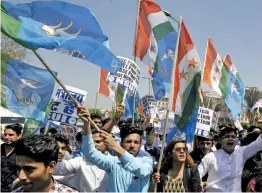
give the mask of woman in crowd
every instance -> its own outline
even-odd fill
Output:
[[[175,139],[168,144],[165,151],[165,157],[162,164],[161,168],[160,173],[153,173],[153,181],[158,183],[157,188],[158,192],[198,192],[200,189],[200,177],[198,171],[197,165],[195,165],[187,150],[185,141],[181,139]]]

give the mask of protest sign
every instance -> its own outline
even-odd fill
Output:
[[[203,107],[199,107],[197,122],[196,126],[195,135],[196,135],[204,137],[208,137],[210,132],[210,129],[217,125],[217,115],[213,110],[206,108]]]
[[[77,147],[79,145],[78,142],[77,142],[75,137],[79,129],[75,126],[73,126],[65,124],[61,124],[60,127],[60,132],[67,137],[68,140],[69,138],[69,145],[74,148],[75,147]]]
[[[118,59],[122,61],[124,64],[120,70],[114,73],[108,73],[107,81],[110,83],[113,83],[122,85],[128,89],[129,93],[130,93],[133,95],[136,91],[138,85],[140,74],[140,70],[137,64],[133,61],[127,58],[118,56]]]
[[[142,100],[143,115],[149,117],[155,116],[156,110],[156,101],[154,97],[155,96],[149,95],[147,95],[143,97]]]
[[[55,121],[68,124],[71,125],[76,125],[78,117],[77,114],[77,109],[73,102],[71,100],[67,93],[61,88],[59,88],[56,93],[55,99],[50,112],[48,116],[48,120]],[[66,87],[71,95],[76,99],[78,103],[82,104],[84,103],[87,92],[83,90],[74,87],[68,86],[66,86]]]

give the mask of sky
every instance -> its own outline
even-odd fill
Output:
[[[211,38],[220,55],[223,59],[228,52],[233,62],[238,70],[245,86],[253,86],[262,89],[262,23],[261,25],[262,14],[261,9],[262,5],[262,1],[258,0],[247,1],[231,0],[210,1],[210,0],[193,1],[173,0],[156,0],[162,9],[170,12],[173,17],[177,19],[182,15],[185,23],[192,38],[201,60],[203,66],[207,42],[207,38]],[[110,49],[115,55],[129,58],[133,60],[133,50],[138,0],[63,0],[65,1],[87,7],[95,14],[101,26],[105,33],[109,38]],[[53,70],[57,72],[60,79],[64,84],[76,87],[87,91],[86,105],[90,108],[95,107],[95,97],[98,89],[99,77],[99,68],[91,63],[62,54],[47,50],[40,49],[39,53]],[[100,95],[98,99],[98,108],[109,109],[112,107],[112,101],[109,99]],[[141,97],[149,93],[148,79],[140,79],[139,90]],[[36,66],[42,66],[32,52],[28,51],[26,56],[25,61]],[[141,77],[148,77],[146,66],[137,59],[141,72]],[[7,0],[11,2],[18,3],[30,2],[29,0]],[[176,30],[178,24],[172,22]],[[205,85],[204,90],[209,89]]]

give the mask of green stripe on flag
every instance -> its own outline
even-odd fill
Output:
[[[155,37],[157,41],[161,40],[164,36],[170,32],[176,31],[175,30],[169,21],[166,22],[162,23],[153,28],[153,32]]]
[[[20,39],[19,35],[20,29],[22,25],[21,22],[12,17],[13,16],[8,15],[3,7],[3,5],[1,2],[1,31],[6,35],[11,38],[19,44],[27,48],[32,50],[36,50],[37,48],[27,45],[25,42]]]
[[[223,98],[225,98],[227,93],[227,81],[228,73],[229,69],[227,68],[225,64],[223,64],[223,66],[221,70],[221,74],[222,74],[220,79],[219,86],[220,89],[222,94]]]
[[[117,88],[115,94],[115,101],[118,105],[121,101],[122,99],[123,101],[124,92],[120,86],[117,86]]]
[[[197,72],[194,77],[184,92],[184,98],[185,104],[183,108],[182,116],[179,120],[177,124],[177,127],[181,129],[181,127],[182,129],[194,114],[197,109],[198,111],[199,103],[200,99],[199,90],[201,79],[201,72]]]
[[[5,89],[3,85],[3,79],[7,69],[9,57],[5,54],[1,52],[1,106],[5,108],[7,108],[6,103],[6,99],[7,101],[6,97],[5,93],[6,93]]]

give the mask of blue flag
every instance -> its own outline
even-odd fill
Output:
[[[179,129],[175,127],[171,129],[166,138],[166,143],[168,143],[174,139],[177,138],[185,138],[187,145],[188,145],[192,146],[194,139],[195,131],[197,122],[198,114],[198,110],[197,110],[186,124],[182,129]]]
[[[128,95],[126,96],[125,105],[125,110],[124,119],[126,120],[132,118],[133,108],[133,102],[134,96],[132,95]],[[135,119],[138,119],[139,118],[137,110],[140,100],[140,97],[138,91],[136,92],[135,105]]]
[[[104,46],[108,40],[108,38],[103,32],[95,16],[87,8],[60,1],[35,1],[31,3],[26,3],[14,4],[6,2],[2,2],[2,19],[1,26],[2,32],[13,39],[20,44],[30,49],[35,50],[39,48],[49,49],[89,61],[102,68],[110,72],[115,72],[119,70],[123,64],[109,49]]]
[[[18,114],[25,118],[34,120],[43,121],[45,117],[45,111],[53,91],[55,83],[55,80],[50,73],[46,70],[29,65],[18,60],[12,59],[8,59],[6,56],[2,55],[1,64],[1,76],[2,74],[1,85],[2,89],[1,94],[1,105],[9,110]]]
[[[227,70],[227,86],[226,91],[225,102],[233,115],[234,116],[238,116],[241,114],[242,110],[242,105],[244,102],[245,88],[243,82],[235,75],[228,69]]]

